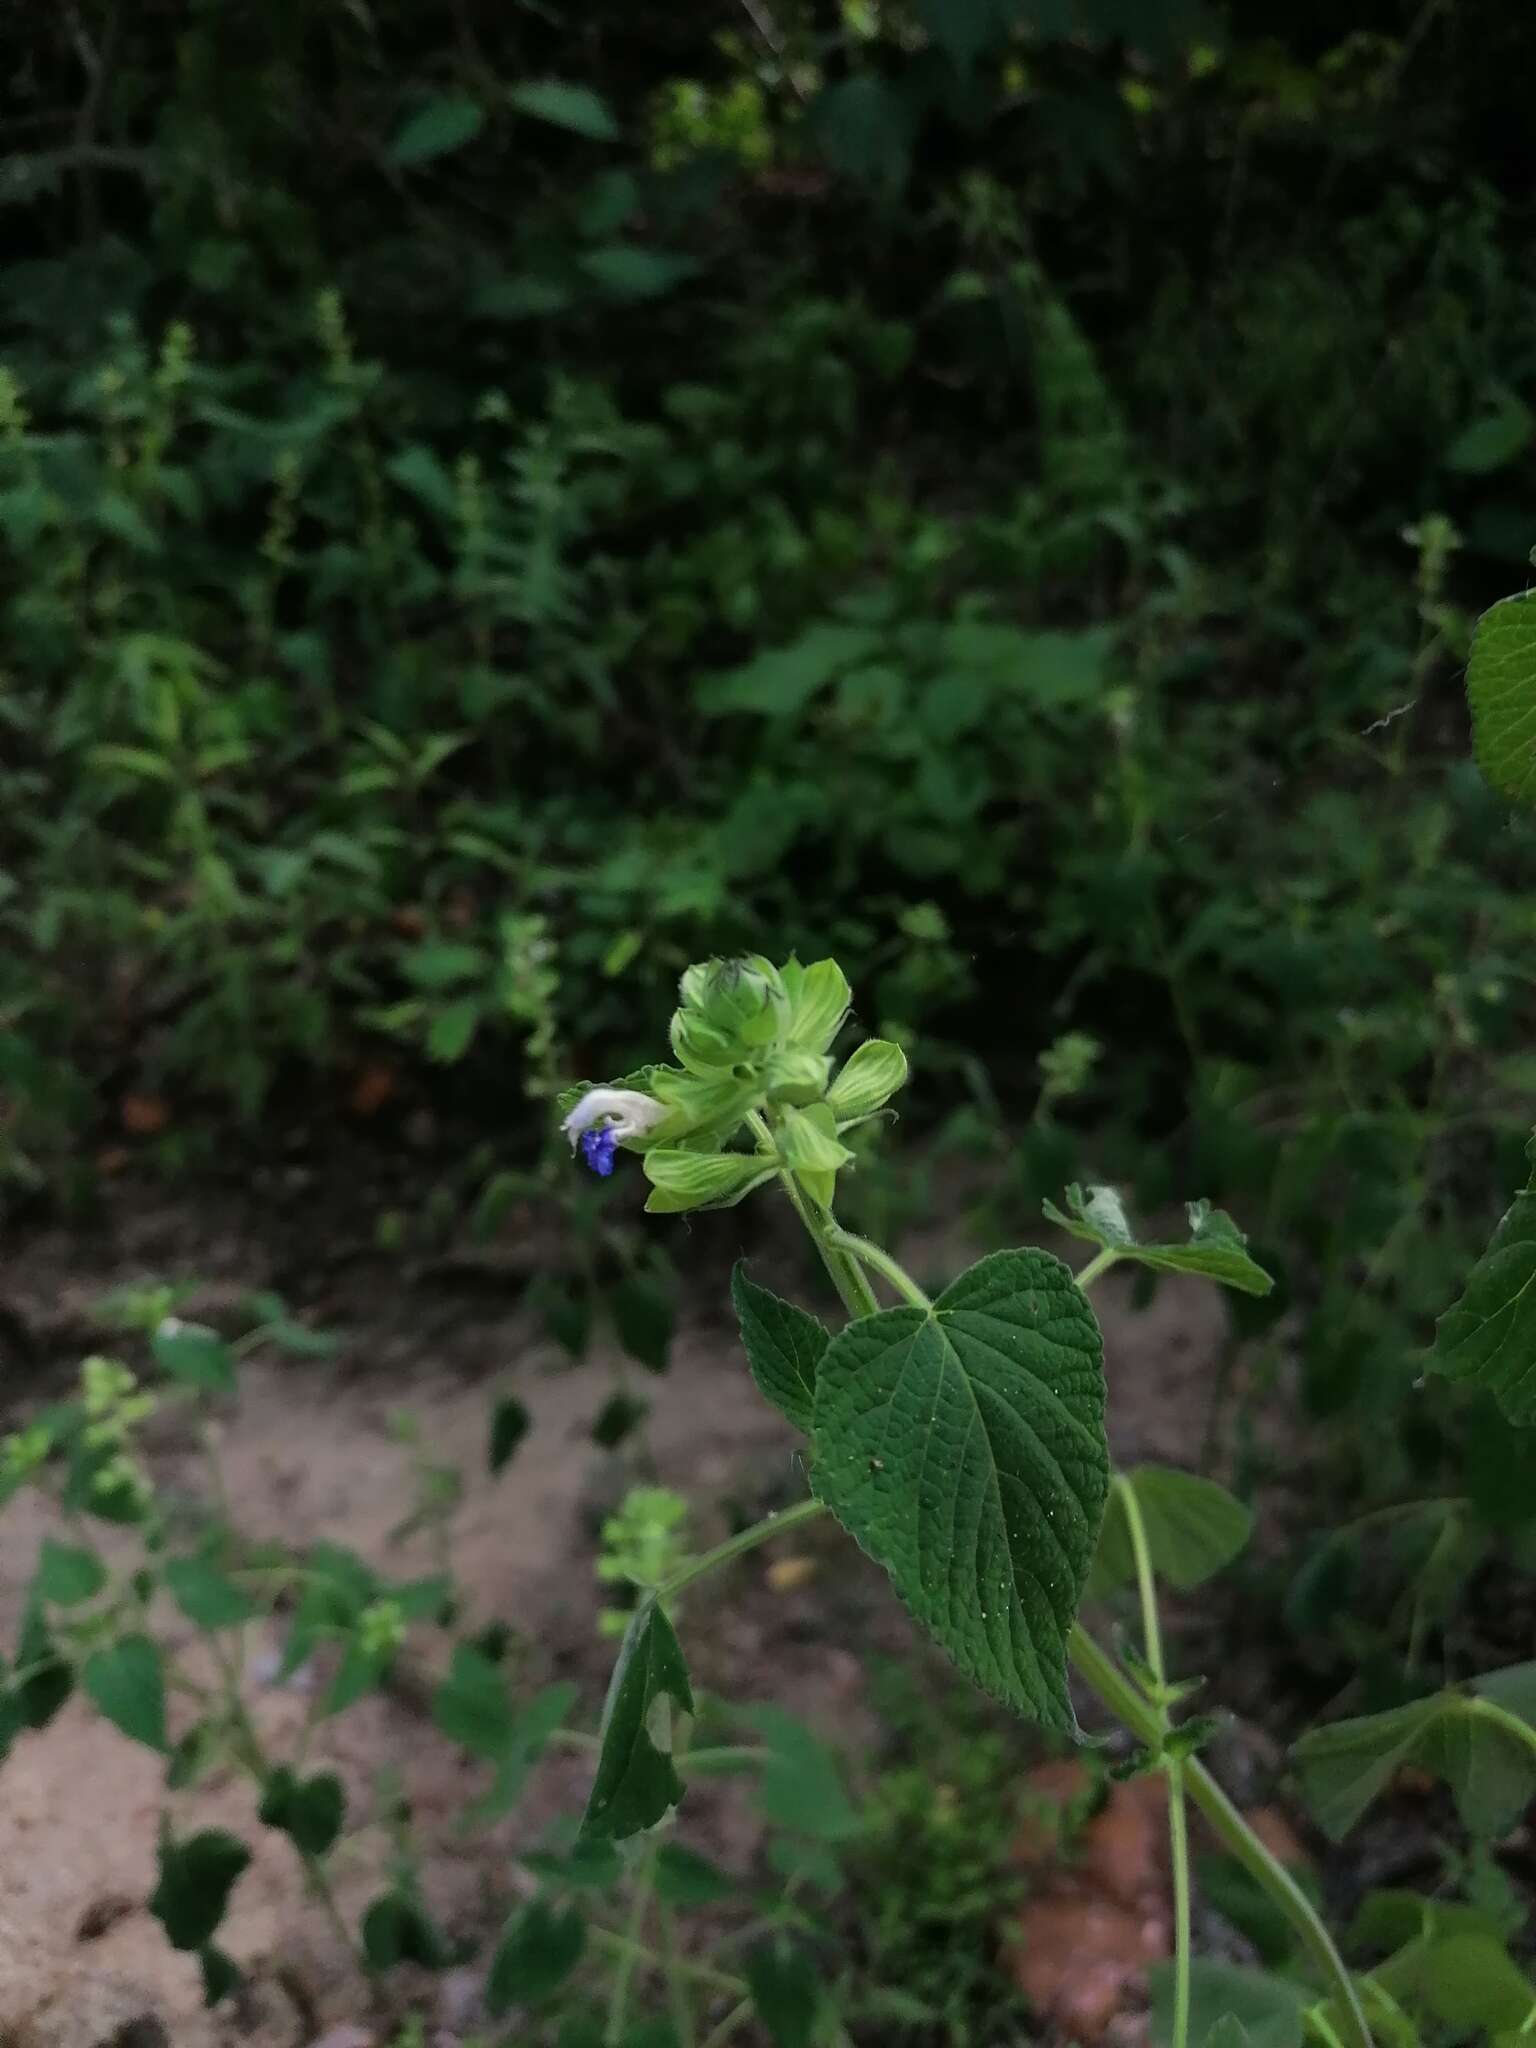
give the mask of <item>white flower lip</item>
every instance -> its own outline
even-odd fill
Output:
[[[665,1105],[638,1091],[600,1086],[588,1091],[562,1122],[561,1129],[567,1134],[574,1149],[582,1132],[599,1124],[606,1124],[620,1141],[642,1135],[662,1120],[668,1113]]]

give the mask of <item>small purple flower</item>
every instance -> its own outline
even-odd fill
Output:
[[[586,1163],[599,1176],[606,1177],[612,1174],[618,1141],[617,1131],[609,1124],[583,1130],[580,1136],[580,1147]]]

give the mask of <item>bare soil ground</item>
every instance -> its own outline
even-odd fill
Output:
[[[218,1323],[243,1289],[277,1285],[312,1322],[343,1334],[340,1354],[327,1360],[252,1359],[220,1427],[231,1517],[243,1533],[299,1546],[324,1536],[403,1578],[440,1563],[424,1539],[391,1540],[409,1499],[409,1459],[389,1424],[399,1409],[418,1417],[431,1457],[460,1466],[466,1485],[450,1543],[466,1621],[511,1623],[529,1684],[575,1678],[587,1726],[596,1715],[613,1648],[596,1633],[596,1524],[636,1476],[677,1488],[695,1504],[698,1543],[800,1492],[795,1436],[755,1394],[727,1323],[713,1315],[683,1328],[667,1375],[653,1380],[601,1351],[574,1368],[535,1330],[511,1280],[465,1287],[439,1270],[408,1271],[371,1256],[340,1265],[305,1249],[326,1233],[300,1206],[212,1202],[195,1209],[144,1194],[123,1199],[90,1237],[52,1230],[12,1246],[0,1284],[13,1356],[4,1382],[13,1414],[69,1379],[84,1351],[101,1346],[89,1308],[107,1289],[149,1278],[196,1278],[203,1291],[184,1311]],[[249,1786],[229,1775],[170,1797],[177,1831],[227,1826],[255,1849],[219,1939],[248,1974],[248,1990],[211,2018],[203,2012],[196,1960],[172,1952],[148,1912],[163,1769],[75,1699],[46,1730],[21,1736],[0,1773],[0,2044],[7,2048],[297,2047],[346,2022],[385,2026],[306,1883],[286,1839],[257,1824]],[[856,1776],[879,1736],[866,1688],[866,1658],[921,1654],[883,1577],[832,1530],[815,1525],[791,1546],[807,1563],[792,1587],[764,1550],[710,1584],[686,1619],[695,1680],[736,1700],[773,1698],[837,1740]],[[454,1819],[485,1775],[432,1732],[426,1708],[430,1672],[418,1672],[322,1727],[309,1759],[341,1773],[353,1815],[373,1810],[381,1771],[401,1775],[425,1849],[424,1890],[447,1926],[476,1934],[506,1908],[507,1850],[582,1801],[589,1766],[579,1755],[551,1752],[518,1815],[487,1836],[459,1836]],[[1101,1289],[1117,1457],[1195,1462],[1225,1324],[1214,1290],[1172,1280],[1142,1314],[1114,1275]],[[277,1753],[305,1719],[313,1671],[278,1683],[276,1645],[253,1634],[246,1661],[247,1706]],[[721,1780],[689,1795],[686,1837],[737,1869],[750,1866],[757,1832],[740,1785]],[[11,1642],[49,1511],[29,1493],[5,1509],[0,1557],[0,1642]],[[352,1922],[380,1888],[389,1843],[378,1827],[349,1840],[337,1866],[341,1912]],[[642,1444],[617,1455],[593,1445],[589,1427],[620,1373],[651,1402]],[[491,1386],[515,1388],[534,1421],[510,1468],[493,1480],[483,1457]],[[154,1439],[155,1476],[172,1490],[201,1488],[202,1461],[182,1422],[172,1420]],[[445,2043],[474,2025],[474,1975],[462,1970],[422,1994]],[[798,1274],[784,1248],[766,1244],[759,1272],[789,1288]],[[731,1242],[703,1232],[696,1263],[722,1280]],[[946,1248],[932,1241],[911,1250],[929,1269]]]

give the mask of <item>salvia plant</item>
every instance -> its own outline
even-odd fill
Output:
[[[1176,1950],[1158,1990],[1161,2036],[1178,2048],[1212,2037],[1357,2048],[1482,2034],[1506,2047],[1536,2032],[1536,1989],[1509,1952],[1507,1900],[1445,1901],[1377,1892],[1343,1941],[1217,1782],[1200,1753],[1218,1724],[1198,1682],[1168,1667],[1158,1587],[1198,1588],[1241,1550],[1250,1513],[1213,1481],[1157,1465],[1115,1470],[1106,1437],[1103,1345],[1091,1290],[1116,1264],[1191,1274],[1254,1296],[1272,1286],[1231,1217],[1197,1200],[1181,1237],[1144,1239],[1112,1188],[1070,1186],[1049,1220],[1090,1249],[1077,1270],[1034,1246],[992,1251],[930,1295],[887,1248],[838,1224],[838,1196],[858,1126],[890,1115],[908,1072],[899,1046],[873,1038],[838,1056],[853,997],[838,963],[752,958],[701,962],[683,974],[667,1060],[560,1097],[562,1125],[581,1170],[644,1175],[651,1214],[674,1215],[782,1196],[807,1233],[847,1315],[836,1329],[737,1267],[730,1286],[747,1367],[763,1396],[804,1437],[805,1498],[695,1554],[681,1501],[640,1491],[605,1526],[602,1583],[626,1582],[634,1604],[609,1610],[623,1634],[597,1733],[570,1726],[574,1686],[522,1687],[509,1631],[463,1624],[448,1570],[397,1582],[339,1546],[250,1546],[218,1515],[199,1528],[157,1494],[143,1440],[158,1405],[181,1404],[198,1418],[218,1500],[219,1409],[235,1391],[241,1358],[266,1345],[303,1355],[327,1348],[276,1296],[255,1296],[236,1339],[181,1318],[176,1290],[146,1287],[109,1305],[119,1335],[146,1348],[154,1379],[105,1354],[85,1361],[78,1390],[0,1442],[0,1502],[29,1484],[50,1490],[60,1531],[44,1539],[10,1667],[0,1668],[0,1753],[54,1716],[76,1686],[121,1731],[164,1757],[168,1798],[151,1907],[174,1945],[198,1957],[210,2003],[232,1991],[240,1971],[215,1937],[251,1852],[234,1834],[178,1823],[174,1797],[216,1766],[250,1777],[258,1823],[288,1837],[313,1891],[368,1970],[443,1965],[464,1951],[430,1914],[402,1798],[353,1815],[340,1775],[313,1759],[325,1723],[407,1667],[425,1630],[447,1651],[424,1666],[436,1729],[491,1773],[471,1820],[503,1818],[552,1742],[592,1755],[591,1785],[582,1814],[522,1855],[519,1901],[485,1962],[488,2013],[559,2016],[559,2048],[716,2048],[754,2018],[780,2048],[845,2042],[858,2009],[826,1986],[803,1889],[837,1882],[836,1854],[859,1825],[832,1760],[807,1730],[769,1703],[740,1714],[758,1740],[714,1742],[715,1705],[696,1693],[686,1658],[688,1596],[703,1577],[789,1530],[829,1517],[884,1569],[911,1614],[970,1681],[1060,1740],[1105,1746],[1079,1727],[1071,1681],[1124,1731],[1113,1769],[1159,1776],[1166,1788]],[[1311,1731],[1294,1755],[1301,1784],[1325,1830],[1345,1832],[1407,1763],[1443,1779],[1474,1838],[1495,1839],[1536,1795],[1536,1662]],[[1536,1176],[1441,1321],[1428,1369],[1494,1395],[1512,1426],[1536,1422]],[[755,1772],[785,1887],[752,1921],[738,1967],[701,1960],[676,1939],[678,1911],[719,1905],[733,1886],[673,1831],[691,1777],[722,1769]],[[1536,597],[1499,605],[1482,621],[1468,678],[1482,767],[1508,796],[1536,794]],[[1193,1955],[1189,1808],[1193,1806],[1268,1915],[1263,1971]],[[256,1624],[280,1631],[279,1676],[308,1673],[310,1711],[295,1742],[275,1752],[248,1703],[247,1638]],[[386,1877],[353,1929],[337,1904],[333,1862],[352,1834],[383,1829]],[[419,1429],[402,1428],[420,1495],[408,1526],[438,1531],[459,1492]],[[514,1459],[528,1418],[507,1394],[494,1403],[486,1458],[495,1473]],[[1140,1628],[1104,1643],[1079,1610],[1123,1588],[1134,1597]],[[664,1986],[665,2019],[641,1994]]]

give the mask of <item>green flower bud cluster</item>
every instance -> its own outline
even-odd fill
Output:
[[[152,1394],[140,1392],[135,1375],[120,1362],[95,1354],[83,1361],[80,1371],[81,1405],[86,1419],[85,1440],[93,1449],[123,1443],[131,1429],[155,1411],[157,1401]]]
[[[80,1407],[85,1420],[81,1441],[90,1455],[88,1489],[93,1509],[119,1520],[138,1520],[153,1501],[153,1486],[145,1470],[131,1454],[130,1439],[133,1429],[157,1410],[156,1396],[140,1390],[136,1376],[118,1361],[97,1354],[84,1360],[80,1370]]]
[[[405,1614],[397,1602],[387,1598],[371,1602],[358,1617],[356,1628],[356,1643],[362,1655],[372,1660],[392,1656],[405,1641],[407,1626]]]
[[[609,1092],[572,1090],[561,1102],[580,1124],[611,1105],[648,1096],[662,1113],[645,1120],[613,1110],[613,1141],[642,1154],[652,1191],[646,1207],[653,1212],[672,1213],[732,1205],[777,1174],[788,1170],[814,1199],[829,1205],[837,1172],[853,1159],[842,1133],[880,1111],[906,1078],[906,1059],[898,1046],[879,1040],[865,1042],[839,1070],[831,1048],[849,1013],[851,991],[841,968],[831,959],[804,966],[794,958],[780,968],[761,956],[697,963],[683,974],[669,1038],[676,1065],[650,1067],[610,1085]],[[737,1149],[746,1134],[752,1149]]]

